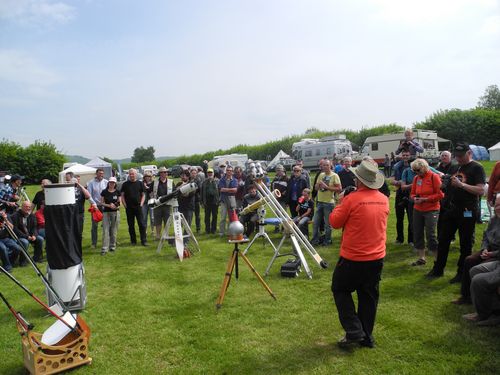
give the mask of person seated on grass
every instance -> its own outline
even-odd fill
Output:
[[[500,260],[495,260],[497,261],[480,264],[474,267],[470,270],[471,282],[471,298],[476,311],[472,313],[463,315],[463,318],[468,321],[474,322],[479,326],[491,326],[500,324],[500,307],[498,295],[500,287]]]
[[[6,226],[8,226],[13,229],[12,225],[8,220],[6,212],[3,209],[0,213],[0,257],[3,266],[6,271],[10,272],[19,256],[21,250],[19,246],[10,236]]]
[[[451,302],[458,305],[472,303],[470,292],[471,278],[470,272],[472,268],[478,265],[498,260],[500,259],[500,199],[497,199],[494,207],[495,215],[491,218],[487,228],[483,234],[483,239],[481,245],[481,250],[465,258],[464,265],[464,271],[461,282],[461,297]]]
[[[36,217],[32,212],[33,204],[29,201],[24,201],[20,209],[11,216],[13,227],[15,233],[26,248],[27,248],[30,243],[34,248],[34,253],[33,260],[38,263],[43,262],[43,245],[44,239],[38,234]]]
[[[251,236],[255,229],[256,224],[259,219],[258,210],[255,210],[240,216],[240,221],[246,229],[245,230],[245,234],[247,237]],[[248,193],[243,197],[242,209],[254,203],[259,200],[259,196],[257,194],[257,189],[255,185],[250,185],[248,189]]]
[[[308,187],[302,190],[302,196],[299,198],[297,208],[296,206],[297,216],[292,219],[303,234],[308,237],[308,225],[312,218],[314,214],[314,203],[310,196],[311,191]]]

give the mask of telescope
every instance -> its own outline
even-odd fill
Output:
[[[170,200],[178,197],[180,193],[182,195],[187,195],[197,190],[197,186],[196,183],[192,182],[181,186],[175,190],[171,193],[162,196],[156,199],[153,198],[148,201],[148,204],[154,206],[158,206],[164,204]]]
[[[249,205],[242,209],[240,213],[241,215],[245,215],[253,211],[254,211],[261,206],[265,204],[270,204],[270,202],[271,198],[266,195],[261,198],[255,202]],[[279,190],[275,189],[272,193],[272,196],[273,194],[275,198],[280,198],[281,194]]]

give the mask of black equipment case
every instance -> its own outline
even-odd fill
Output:
[[[281,267],[281,276],[284,277],[291,277],[289,278],[297,277],[299,273],[301,270],[300,268],[301,262],[299,258],[295,258],[293,259],[288,259]]]

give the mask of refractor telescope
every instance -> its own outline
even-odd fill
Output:
[[[162,196],[156,199],[153,198],[148,201],[148,204],[152,206],[157,206],[163,204],[164,204],[170,200],[176,198],[180,195],[187,195],[197,190],[197,186],[196,183],[192,182],[181,186],[175,190],[171,193]]]

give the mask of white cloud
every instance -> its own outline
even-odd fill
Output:
[[[57,2],[49,0],[0,0],[0,19],[8,19],[24,25],[39,25],[56,23],[59,24],[63,24],[72,20],[76,14],[76,9],[73,7],[63,2]]]

